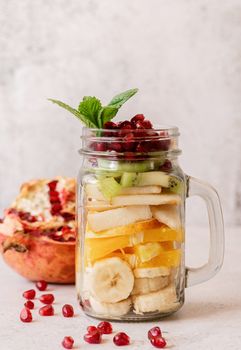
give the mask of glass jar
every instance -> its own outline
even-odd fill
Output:
[[[184,302],[184,288],[207,280],[216,274],[222,265],[224,248],[223,223],[220,201],[216,191],[211,186],[184,174],[178,164],[178,157],[181,152],[178,148],[178,139],[179,133],[177,127],[161,127],[154,130],[133,130],[132,139],[127,139],[125,130],[98,130],[83,128],[82,145],[80,152],[84,158],[78,178],[78,237],[76,247],[76,284],[80,304],[86,314],[97,318],[113,320],[150,320],[168,315],[180,309]],[[210,238],[209,261],[200,268],[185,268],[185,199],[192,195],[199,195],[206,201],[210,227]],[[136,152],[131,151],[134,143]]]

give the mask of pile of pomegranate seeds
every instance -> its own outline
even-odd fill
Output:
[[[159,348],[164,348],[166,345],[166,340],[162,337],[162,333],[159,327],[152,327],[148,332],[148,338],[153,346]]]
[[[143,114],[136,114],[129,122],[128,120],[117,123],[109,121],[104,124],[104,129],[108,130],[103,133],[103,137],[111,137],[115,138],[113,142],[109,141],[97,142],[91,145],[94,150],[100,152],[110,151],[121,152],[132,152],[145,153],[159,151],[167,151],[170,147],[171,142],[169,136],[167,132],[163,131],[158,132],[154,130],[151,122],[145,118]]]
[[[37,281],[35,285],[36,285],[36,288],[40,291],[44,291],[46,290],[48,285],[46,281],[42,280],[41,281]]]
[[[33,309],[34,307],[34,303],[30,300],[28,300],[28,301],[24,303],[24,306],[29,309]]]
[[[31,300],[35,298],[36,294],[35,290],[33,289],[29,290],[28,290],[24,292],[23,293],[23,297],[26,299]]]
[[[44,294],[38,299],[44,304],[51,304],[53,303],[55,299],[53,294]]]
[[[54,314],[54,309],[52,305],[47,305],[45,306],[40,308],[39,310],[39,314],[42,316],[53,316]]]
[[[60,192],[56,191],[56,187],[58,182],[59,181],[55,180],[48,183],[49,191],[48,190],[49,195],[49,199],[51,204],[51,214],[54,215],[59,215],[62,209],[62,206],[60,200],[59,193]]]
[[[68,336],[64,337],[64,338],[62,342],[62,346],[66,349],[71,349],[73,348],[74,340],[71,336]]]
[[[74,315],[74,310],[72,306],[68,304],[65,304],[62,309],[62,312],[63,316],[68,318],[69,317],[73,317]]]
[[[129,336],[125,333],[124,332],[120,332],[118,333],[114,336],[113,341],[116,346],[125,346],[130,344],[130,340]]]

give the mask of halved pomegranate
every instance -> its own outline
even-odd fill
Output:
[[[52,181],[46,180],[35,180],[23,185],[19,195],[11,208],[5,211],[5,216],[0,226],[0,250],[6,263],[24,277],[31,280],[36,281],[43,280],[51,283],[74,283],[75,279],[75,227],[74,214],[75,192],[75,181],[72,179],[67,179],[58,177]],[[61,210],[53,210],[53,206],[57,204],[51,200],[51,196],[54,192]]]

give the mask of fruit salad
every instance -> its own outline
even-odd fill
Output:
[[[84,161],[79,178],[79,200],[78,207],[79,235],[76,253],[76,275],[77,287],[80,303],[86,313],[92,316],[109,319],[123,320],[150,319],[170,314],[180,308],[183,301],[183,286],[184,282],[183,265],[183,242],[184,238],[183,221],[185,186],[184,176],[179,167],[176,159],[179,151],[177,147],[177,132],[176,128],[153,127],[151,121],[142,114],[138,114],[127,120],[119,122],[112,121],[121,105],[138,91],[134,89],[116,96],[104,108],[95,97],[85,97],[76,110],[59,101],[51,100],[72,113],[87,125],[83,130],[83,144],[81,152],[84,156]]]

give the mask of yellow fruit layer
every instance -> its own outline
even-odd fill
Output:
[[[116,257],[118,257],[124,260],[129,263],[132,268],[144,268],[163,267],[161,266],[170,268],[172,267],[176,267],[180,265],[181,257],[181,251],[180,249],[176,249],[174,250],[164,251],[154,258],[145,263],[141,262],[139,258],[134,254],[125,254],[123,250],[123,252],[119,251],[114,252],[106,256],[105,258]],[[88,266],[92,266],[91,262],[86,262],[87,267]]]
[[[109,254],[118,249],[122,249],[128,247],[132,247],[138,244],[144,243],[157,242],[173,241],[182,242],[182,231],[180,230],[176,231],[163,226],[156,229],[150,229],[145,231],[130,235],[125,235],[115,237],[105,238],[85,238],[85,247],[86,257],[88,261],[94,261],[99,259]]]

